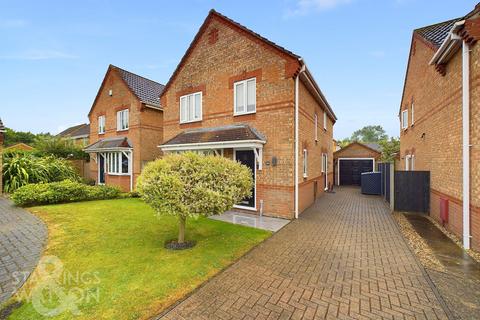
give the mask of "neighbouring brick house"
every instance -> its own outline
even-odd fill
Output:
[[[399,115],[400,119],[400,167],[404,170],[425,170],[431,173],[430,215],[439,221],[445,223],[445,226],[463,239],[464,246],[480,250],[480,68],[480,47],[476,43],[480,36],[480,8],[478,4],[473,11],[462,17],[414,30]],[[448,213],[448,221],[444,221]]]
[[[89,144],[90,126],[90,124],[79,124],[81,125],[76,125],[66,129],[58,134],[57,137],[60,137],[71,141],[76,144],[80,146],[85,146]]]
[[[161,96],[161,104],[164,109],[164,143],[161,147],[164,152],[181,152],[187,150],[196,150],[207,153],[213,153],[237,160],[251,168],[254,174],[255,186],[252,192],[253,196],[235,207],[239,210],[246,210],[271,216],[293,218],[313,203],[333,181],[333,127],[336,117],[305,64],[302,58],[262,37],[252,31],[215,11],[211,10],[166,86]]]
[[[3,166],[3,147],[6,129],[3,124],[2,120],[0,118],[0,195],[2,194],[3,190],[3,174],[2,170]]]
[[[381,148],[379,144],[375,143],[367,143],[353,142],[337,151],[335,151],[333,155],[334,159],[334,169],[337,185],[360,185],[361,179],[361,173],[375,171],[375,167],[381,157]]]
[[[91,174],[98,184],[116,185],[125,191],[133,190],[137,177],[146,162],[151,161],[161,155],[161,151],[157,146],[162,143],[163,133],[163,112],[159,102],[159,97],[164,87],[163,85],[112,65],[108,69],[89,113],[90,129],[90,143],[84,150],[91,154],[90,166]]]

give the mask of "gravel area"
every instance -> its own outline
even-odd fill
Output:
[[[407,241],[424,266],[440,272],[446,272],[445,268],[435,256],[432,250],[426,243],[422,237],[415,231],[413,227],[403,214],[399,212],[394,212],[393,215],[400,227],[401,231],[407,240]]]

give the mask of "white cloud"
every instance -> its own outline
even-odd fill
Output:
[[[40,60],[63,59],[73,59],[78,58],[77,56],[60,51],[52,50],[31,50],[17,54],[7,55],[0,55],[0,59],[7,60]]]
[[[0,22],[0,28],[20,28],[24,27],[29,23],[25,20],[21,19],[1,19]]]
[[[312,12],[319,12],[327,10],[332,9],[340,5],[348,4],[352,2],[352,0],[297,0],[296,8],[287,10],[287,16],[303,15],[308,14]]]

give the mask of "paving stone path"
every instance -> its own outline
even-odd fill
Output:
[[[269,239],[202,287],[167,313],[162,315],[165,319],[367,319],[448,319],[443,303],[405,242],[389,211],[380,198],[361,195],[357,188],[340,188],[333,194],[327,194],[297,220],[292,222]]]
[[[47,229],[43,222],[23,209],[13,206],[11,202],[0,196],[0,305],[7,301],[16,290],[23,284],[24,276],[30,274],[36,265],[40,257],[45,242],[47,237]]]

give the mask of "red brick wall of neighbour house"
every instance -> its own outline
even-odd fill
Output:
[[[293,175],[294,89],[294,81],[291,74],[287,73],[292,60],[287,56],[283,56],[277,52],[214,16],[207,26],[176,75],[171,82],[162,98],[164,109],[164,140],[166,141],[188,128],[221,126],[232,124],[247,123],[266,136],[267,141],[263,151],[263,170],[257,172],[257,208],[259,208],[260,200],[264,200],[264,215],[292,218],[294,209]],[[234,116],[234,101],[233,82],[256,77],[256,98],[257,108],[255,114]],[[179,98],[182,94],[203,91],[203,121],[187,124],[179,124]],[[274,167],[265,164],[275,156],[278,160],[278,165]],[[213,39],[209,34],[217,34]]]
[[[313,204],[315,197],[319,197],[324,194],[325,175],[322,171],[322,153],[326,153],[328,157],[328,164],[327,168],[328,174],[328,183],[333,183],[333,148],[332,144],[333,134],[333,122],[328,116],[326,130],[324,128],[324,105],[320,105],[301,80],[299,86],[299,161],[298,165],[299,175],[299,211],[301,212]],[[304,149],[307,149],[307,177],[303,177],[303,171]],[[317,129],[317,142],[315,139],[315,125],[314,116],[316,113],[318,118]]]
[[[449,199],[449,223],[445,226],[461,238],[462,234],[462,90],[462,61],[461,50],[456,53],[446,66],[446,73],[444,77],[428,64],[434,54],[434,50],[415,35],[412,42],[416,49],[411,53],[401,108],[409,110],[409,125],[407,130],[401,129],[400,138],[401,149],[400,170],[405,170],[405,155],[412,153],[415,157],[415,170],[426,170],[431,172],[431,196],[430,215],[440,221],[440,198]],[[478,45],[473,45],[471,53],[471,121],[470,125],[471,135],[471,223],[472,245],[476,250],[480,249],[480,168],[479,164],[480,154],[480,134],[479,130],[480,120],[479,108],[480,100],[479,86],[480,82],[479,49]],[[412,127],[411,108],[412,100],[414,104],[414,123]]]
[[[161,144],[162,138],[161,124],[163,112],[144,108],[138,99],[131,91],[113,68],[106,76],[103,87],[101,88],[94,106],[91,111],[89,118],[91,124],[90,135],[90,143],[106,138],[120,136],[129,138],[133,146],[133,166],[134,182],[133,186],[135,186],[136,177],[140,174],[143,161],[153,160],[159,153],[157,146]],[[122,176],[106,175],[106,184],[119,185],[123,191],[130,191],[130,176]],[[117,111],[129,109],[129,129],[125,131],[117,131]],[[106,126],[105,134],[98,134],[98,118],[101,114],[106,116]],[[90,167],[93,177],[98,178],[98,164],[94,161],[90,161]],[[109,94],[109,89],[114,93],[111,97]]]
[[[338,158],[375,158],[375,165],[379,161],[381,157],[381,153],[377,152],[374,150],[365,147],[359,144],[352,144],[334,153],[333,158],[334,156],[335,170],[335,177],[338,177]],[[337,180],[335,180],[335,184],[339,184]],[[373,169],[376,170],[376,168]]]

